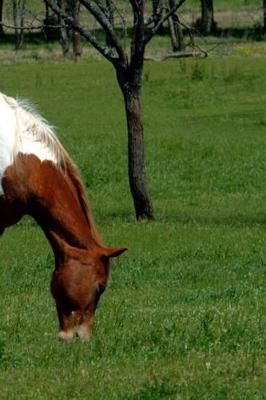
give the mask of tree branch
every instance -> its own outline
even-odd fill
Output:
[[[98,10],[94,3],[93,5],[92,0],[79,0],[79,1],[94,17],[100,25],[101,25],[109,39],[110,39],[111,43],[116,50],[119,57],[121,63],[125,65],[127,65],[127,58],[125,53],[122,47],[116,34],[115,33],[112,25],[100,7],[99,4],[98,0],[95,2],[98,4],[99,8]]]
[[[131,41],[131,68],[142,68],[143,62],[143,57],[145,48],[144,37],[145,30],[144,19],[144,5],[143,0],[129,0],[132,8],[134,18],[133,25],[134,23],[133,30],[133,35]]]
[[[146,46],[148,42],[152,39],[162,26],[164,22],[168,20],[170,16],[174,14],[183,4],[186,0],[180,0],[174,7],[170,9],[168,13],[167,13],[159,20],[157,24],[149,33],[146,37],[145,40],[145,46]]]
[[[78,22],[64,12],[61,7],[60,7],[56,4],[54,0],[44,0],[48,7],[52,9],[55,13],[64,19],[67,24],[68,24],[81,34],[84,37],[88,40],[95,49],[109,61],[113,64],[116,65],[119,60],[119,56],[115,55],[113,50],[100,44],[94,35],[89,31],[80,26]]]
[[[94,0],[94,1],[98,6],[101,11],[105,16],[106,17],[108,17],[108,12],[107,7],[106,7],[102,4],[101,0]]]

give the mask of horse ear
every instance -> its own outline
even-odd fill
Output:
[[[125,248],[108,248],[105,250],[107,250],[105,254],[108,258],[112,258],[117,257],[129,249]]]

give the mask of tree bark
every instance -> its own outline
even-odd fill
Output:
[[[70,42],[69,33],[64,19],[59,16],[58,17],[58,25],[60,26],[59,31],[59,42],[61,46],[64,58],[67,54],[68,54],[70,46]],[[65,0],[57,0],[58,5],[65,11],[66,11],[66,5]]]
[[[3,8],[4,0],[0,0],[0,36],[4,35],[4,31],[2,23],[3,21]]]
[[[71,33],[73,48],[73,54],[76,62],[78,59],[82,54],[82,48],[81,44],[80,33],[71,28]],[[72,17],[75,23],[79,23],[79,10],[80,12],[79,2],[76,0],[66,0],[66,4],[67,6],[68,12]]]
[[[200,27],[201,31],[204,35],[208,35],[212,33],[213,32],[215,27],[214,16],[213,4],[213,0],[201,0],[201,16]]]
[[[182,27],[180,26],[178,17],[176,13],[175,13],[170,16],[168,21],[171,40],[172,46],[173,51],[183,51],[185,48]],[[176,0],[169,0],[169,10],[173,9],[176,3]]]
[[[121,72],[122,71],[117,70],[117,76],[120,87],[124,97],[125,110],[127,122],[128,140],[128,174],[131,193],[133,198],[136,216],[137,220],[144,219],[153,219],[154,217],[153,207],[149,195],[148,186],[146,180],[145,169],[143,123],[142,119],[140,95],[141,83],[140,85],[141,75],[141,71],[132,71],[128,66],[129,70]]]
[[[13,9],[13,17],[15,29],[15,39],[16,37],[15,49],[17,50],[21,48],[23,44],[24,40],[24,17],[26,2],[26,0],[14,0],[12,1]]]
[[[266,0],[263,0],[263,27],[265,33],[266,31]]]
[[[141,107],[139,95],[130,90],[124,94],[128,133],[128,171],[130,187],[134,202],[136,217],[138,219],[148,218],[149,219],[153,218],[153,208],[149,197],[145,174],[144,155],[144,147],[143,126],[141,114]]]

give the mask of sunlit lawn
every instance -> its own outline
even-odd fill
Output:
[[[9,229],[1,239],[0,262],[1,311],[0,322],[0,399],[176,399],[240,399],[266,399],[265,352],[265,277],[266,251],[265,243],[266,203],[266,90],[265,59],[247,57],[179,61],[145,64],[143,95],[147,169],[149,184],[156,214],[156,221],[136,223],[127,182],[126,132],[122,101],[112,69],[102,61],[85,61],[75,65],[70,62],[0,65],[1,91],[30,99],[57,129],[60,138],[81,169],[98,226],[106,244],[128,246],[129,252],[114,263],[109,287],[101,301],[92,340],[89,344],[73,343],[65,345],[57,341],[57,321],[53,301],[49,293],[49,285],[54,259],[43,235],[31,220],[25,218],[20,225]]]

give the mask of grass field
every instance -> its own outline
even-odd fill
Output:
[[[212,58],[204,60],[186,60],[161,63],[145,63],[143,94],[147,167],[151,192],[156,212],[156,222],[136,224],[127,182],[126,134],[122,102],[111,67],[102,61],[83,61],[76,65],[69,62],[0,65],[1,82],[0,90],[14,96],[26,97],[36,104],[49,121],[58,127],[58,135],[81,169],[98,226],[106,244],[128,246],[129,252],[114,263],[109,287],[99,305],[93,337],[89,344],[78,343],[62,344],[57,341],[57,319],[52,298],[49,294],[49,285],[53,264],[51,252],[41,232],[30,219],[25,219],[18,225],[9,229],[1,239],[0,262],[0,399],[41,400],[47,399],[187,400],[210,399],[259,400],[266,399],[266,356],[265,336],[266,192],[265,183],[266,161],[266,58],[247,56],[243,58]]]

